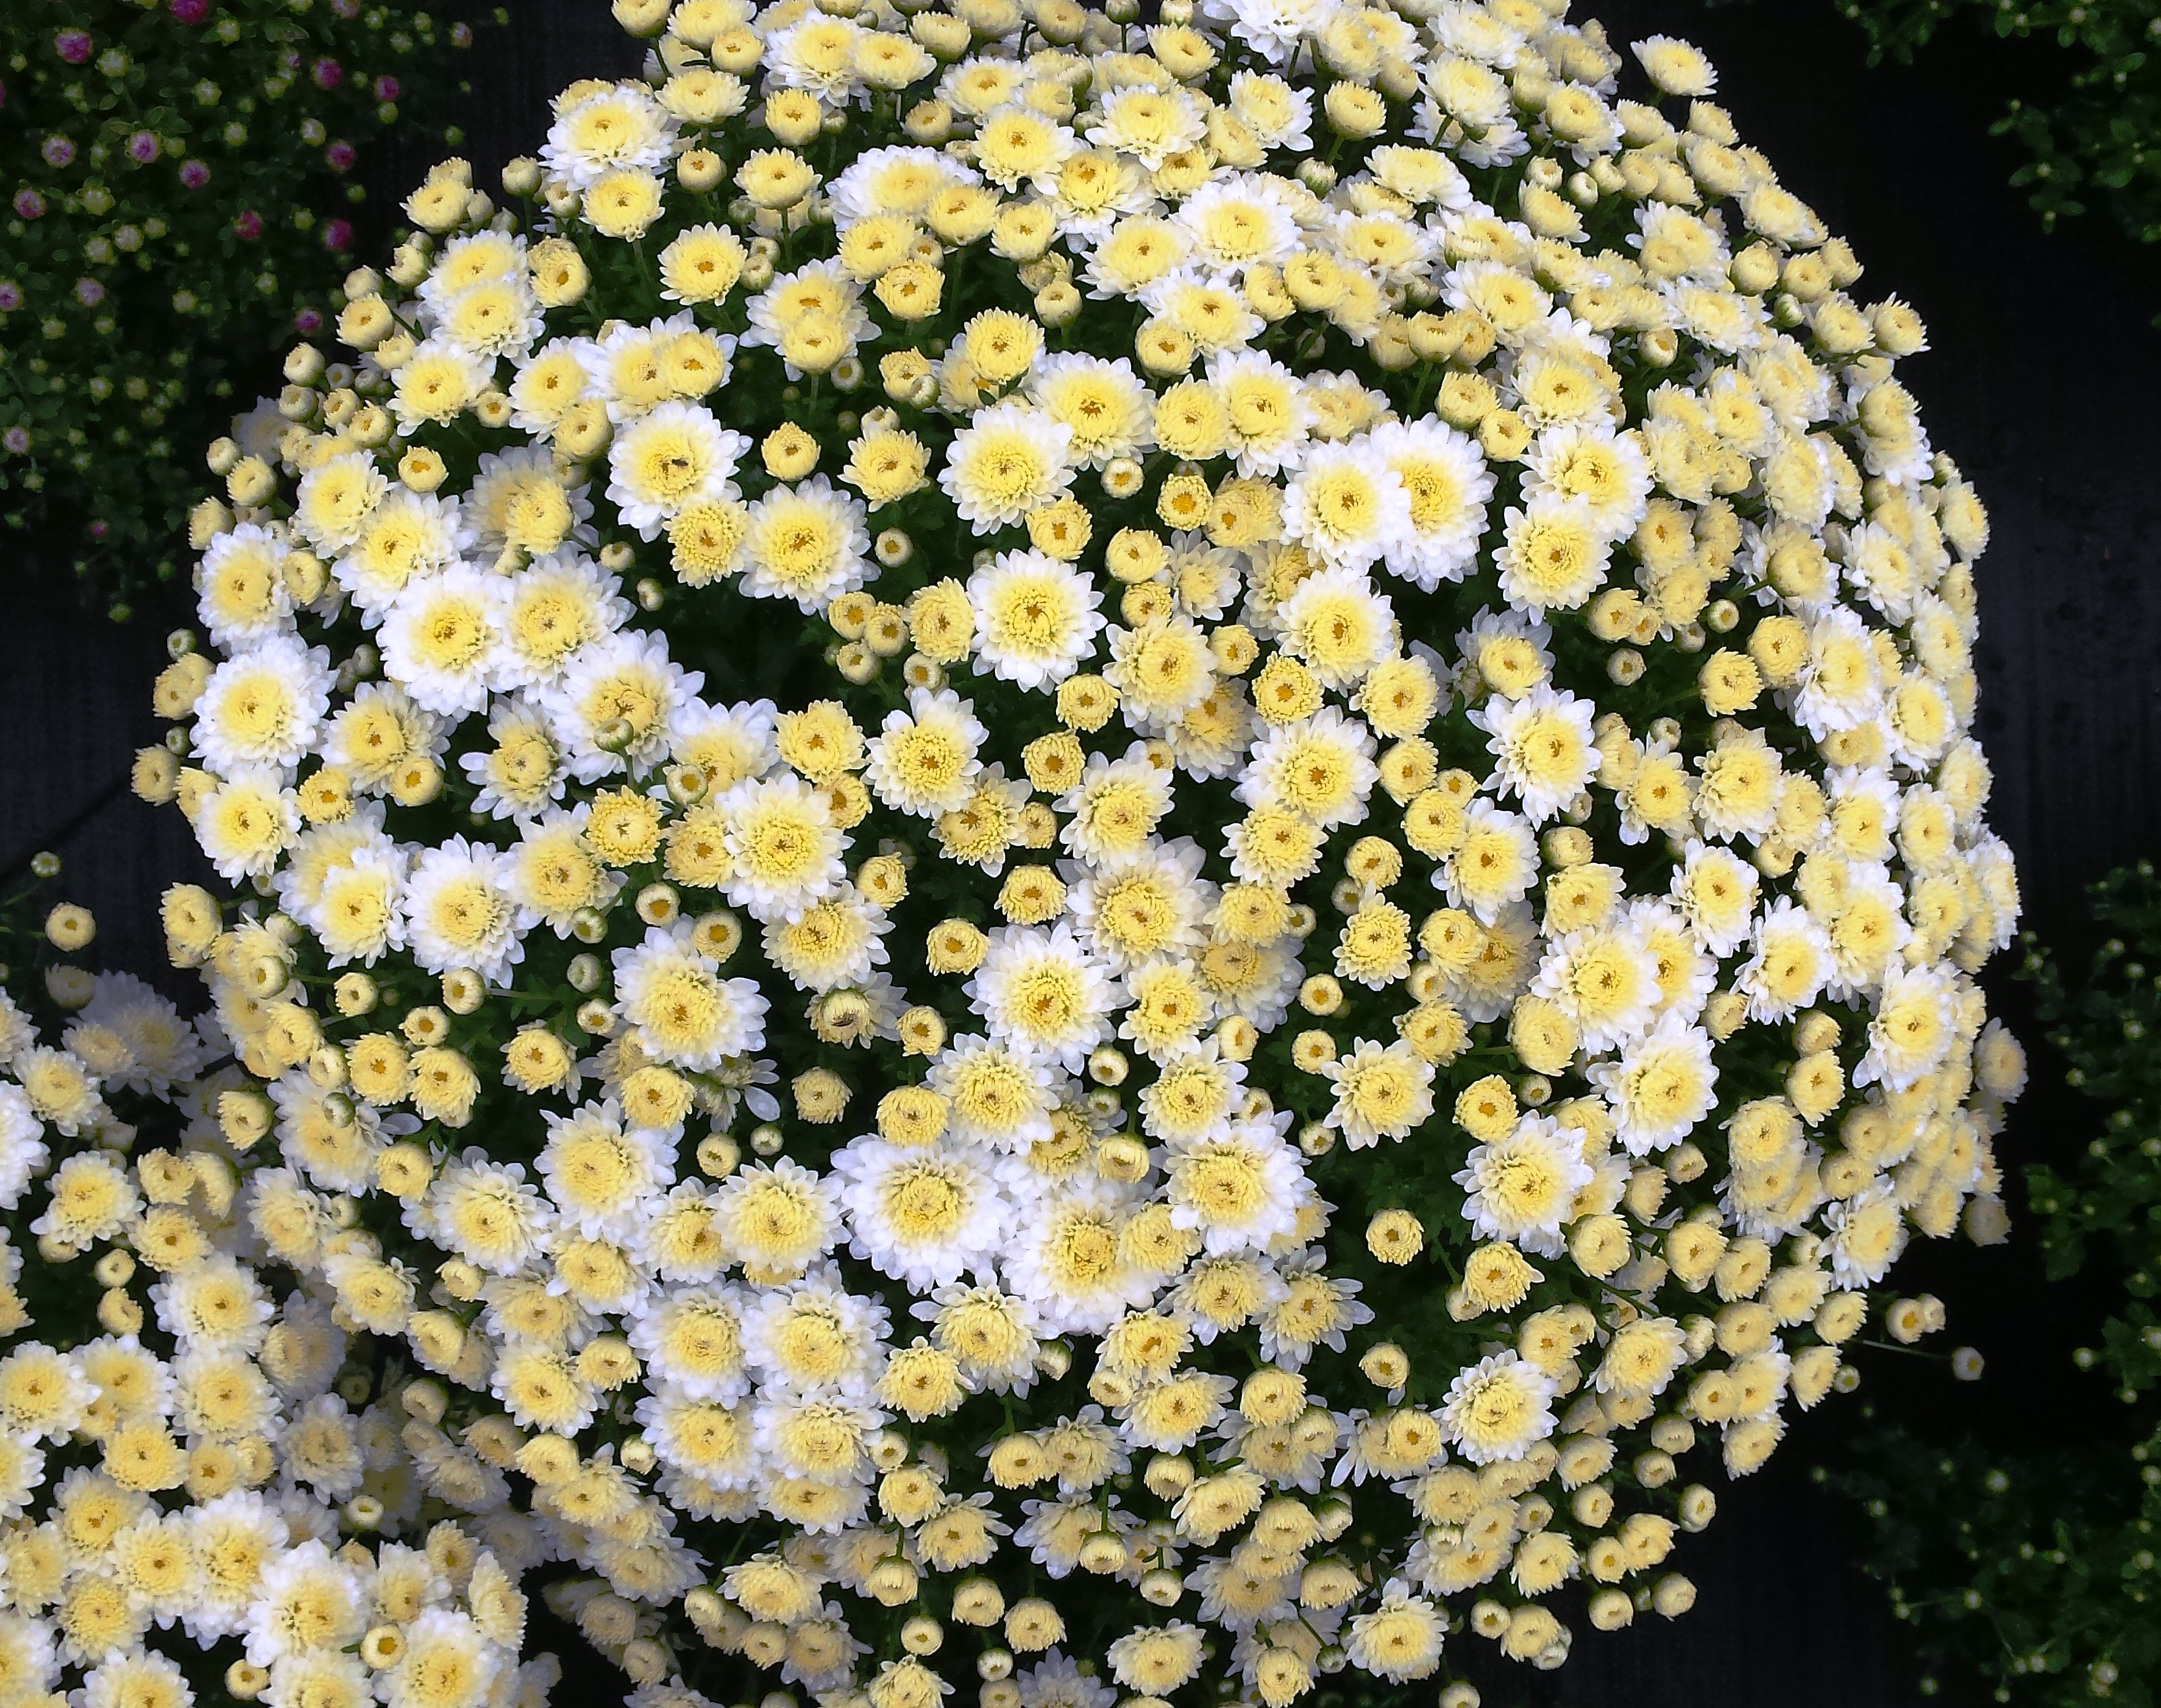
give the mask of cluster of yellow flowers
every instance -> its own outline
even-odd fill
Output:
[[[428,1428],[379,1346],[340,1327],[329,1304],[295,1289],[279,1299],[248,1221],[241,1161],[216,1115],[218,1097],[247,1083],[237,1066],[198,1077],[220,1044],[138,979],[61,964],[48,970],[40,996],[65,1021],[57,1043],[0,992],[0,1695],[21,1708],[186,1708],[196,1700],[263,1700],[276,1708],[539,1708],[558,1670],[551,1656],[520,1664],[526,1603],[517,1579],[546,1552],[539,1525],[509,1507],[505,1478]],[[48,917],[45,935],[66,951],[88,945],[95,925],[83,909],[63,904]],[[88,1259],[96,1285],[86,1288],[69,1272]]]
[[[2024,1069],[1971,977],[2018,913],[1971,724],[1979,501],[1927,438],[1893,364],[1925,343],[1912,310],[1851,296],[1860,265],[1734,133],[1695,49],[1655,37],[1624,55],[1551,0],[1166,0],[1157,24],[1061,0],[617,0],[652,49],[643,81],[575,84],[497,206],[449,160],[406,203],[416,235],[347,282],[341,360],[296,348],[282,396],[210,454],[227,491],[195,514],[201,620],[156,687],[172,736],[140,757],[138,790],[178,804],[238,899],[174,891],[166,923],[253,1081],[219,1099],[251,1228],[341,1325],[408,1342],[436,1423],[501,1471],[561,1568],[549,1594],[659,1704],[740,1699],[761,1674],[867,1708],[934,1708],[972,1666],[984,1708],[1150,1708],[1210,1679],[1278,1708],[1347,1665],[1393,1682],[1435,1676],[1452,1628],[1549,1667],[1570,1634],[1541,1598],[1576,1579],[1596,1627],[1690,1603],[1668,1553],[1715,1505],[1679,1466],[1707,1440],[1742,1475],[1828,1390],[1908,1234],[2002,1236],[1992,1138]],[[1900,1299],[1888,1328],[1918,1338],[1941,1308]]]

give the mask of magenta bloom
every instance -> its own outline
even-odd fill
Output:
[[[25,455],[30,450],[32,441],[29,430],[19,425],[14,425],[0,433],[0,447],[13,455]]]
[[[74,288],[74,294],[78,302],[86,308],[95,308],[105,299],[107,290],[102,283],[94,278],[84,277],[78,279]]]
[[[312,307],[303,307],[295,313],[294,319],[295,330],[304,335],[312,335],[320,331],[325,323],[320,310]]]
[[[237,236],[244,241],[253,241],[260,237],[264,228],[263,220],[258,213],[251,210],[243,211],[236,217],[233,222],[233,229]]]
[[[201,24],[207,18],[209,12],[208,0],[169,0],[169,9],[174,18],[180,23],[191,26]]]
[[[400,96],[402,86],[397,78],[387,75],[379,76],[374,81],[373,91],[376,101],[385,102],[395,102]]]
[[[357,163],[357,151],[349,142],[334,141],[327,145],[325,150],[325,163],[335,171],[343,172],[351,169]]]
[[[325,225],[321,241],[325,249],[334,253],[341,253],[351,248],[355,240],[356,232],[351,223],[345,219],[333,219]]]
[[[138,164],[149,164],[158,159],[161,148],[160,139],[155,133],[146,130],[138,130],[129,136],[125,145],[125,151],[130,159]]]
[[[331,9],[340,18],[349,20],[357,17],[361,10],[361,0],[331,0]]]
[[[100,518],[89,523],[86,531],[93,539],[102,541],[109,536],[111,530],[111,523]]]
[[[0,312],[11,312],[21,307],[25,299],[21,286],[14,279],[0,279]]]
[[[13,200],[13,207],[17,216],[26,220],[34,220],[43,216],[47,211],[47,204],[43,195],[34,190],[27,187],[18,190]]]
[[[200,190],[210,181],[211,171],[206,164],[198,159],[190,159],[183,163],[180,169],[180,178],[183,185],[190,190]]]
[[[94,44],[89,33],[78,29],[64,29],[56,34],[55,39],[55,49],[65,61],[72,65],[81,65],[87,62],[92,55]]]
[[[54,135],[47,138],[41,146],[40,153],[46,164],[56,169],[64,168],[70,164],[76,157],[76,150],[75,143],[65,136]]]
[[[318,86],[326,91],[338,87],[343,80],[344,74],[342,66],[334,60],[325,57],[315,61],[310,72],[311,78]]]

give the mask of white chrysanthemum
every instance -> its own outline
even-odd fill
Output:
[[[938,190],[950,185],[980,184],[980,176],[971,168],[939,150],[927,147],[899,145],[867,148],[832,180],[826,190],[834,206],[836,225],[842,230],[879,212],[919,215]]]
[[[1464,1458],[1477,1465],[1520,1460],[1534,1445],[1551,1435],[1555,1421],[1549,1405],[1555,1392],[1553,1378],[1511,1351],[1487,1357],[1460,1373],[1450,1383],[1440,1410],[1444,1427]]]
[[[648,1054],[691,1070],[711,1070],[731,1057],[751,1054],[763,1046],[768,1002],[754,979],[721,979],[716,961],[693,946],[692,930],[686,922],[672,928],[651,927],[640,945],[615,950],[612,957],[618,1007]]]
[[[331,680],[329,654],[323,648],[309,648],[293,636],[277,634],[216,666],[195,706],[193,749],[212,773],[227,777],[255,767],[290,770],[309,752],[328,710]]]
[[[1099,148],[1131,155],[1153,173],[1167,157],[1194,147],[1207,133],[1206,117],[1190,93],[1182,87],[1161,88],[1143,86],[1112,90],[1102,97],[1095,118],[1084,133],[1088,141]]]
[[[627,168],[656,172],[666,166],[674,151],[677,128],[674,117],[645,85],[627,82],[576,86],[576,97],[560,102],[540,155],[543,165],[582,191],[610,173]]]
[[[1513,605],[1539,619],[1553,610],[1570,611],[1583,606],[1606,580],[1612,544],[1588,506],[1580,501],[1548,497],[1528,500],[1523,507],[1507,509],[1503,545],[1496,555],[1502,591]]]
[[[744,546],[741,590],[752,596],[793,599],[805,613],[820,612],[837,596],[862,586],[872,574],[865,506],[855,495],[836,489],[820,475],[797,487],[778,487],[749,507]]]
[[[1352,1615],[1347,1632],[1346,1653],[1361,1669],[1398,1685],[1427,1677],[1435,1669],[1448,1621],[1440,1608],[1425,1598],[1410,1594],[1408,1585],[1391,1580],[1372,1609]]]
[[[842,859],[847,837],[833,822],[829,799],[791,773],[738,783],[717,799],[730,863],[723,888],[729,900],[763,921],[799,919],[814,903],[839,893],[846,875]]]
[[[1190,838],[1165,842],[1150,840],[1130,856],[1095,867],[1079,864],[1062,869],[1069,883],[1065,914],[1080,943],[1110,968],[1122,974],[1149,960],[1198,950],[1207,940],[1208,914],[1217,896],[1216,887],[1201,877],[1205,855]]]
[[[1957,1040],[1954,1005],[1957,985],[1952,974],[1940,966],[1895,967],[1887,974],[1867,1034],[1869,1047],[1852,1074],[1856,1086],[1881,1082],[1888,1091],[1903,1091],[1942,1064]]]
[[[1326,563],[1365,569],[1400,549],[1412,533],[1410,495],[1384,451],[1370,440],[1312,445],[1283,494],[1283,525],[1286,539],[1304,546]]]
[[[1053,420],[1070,430],[1069,454],[1077,466],[1098,469],[1117,458],[1135,456],[1153,445],[1153,394],[1126,357],[1111,361],[1079,352],[1050,352],[1040,357],[1025,381],[1025,396]]]
[[[633,608],[622,595],[620,578],[604,570],[574,547],[538,558],[510,579],[503,596],[501,619],[504,641],[497,660],[497,680],[504,688],[535,688],[556,679],[579,650],[625,626]]]
[[[1334,1103],[1325,1124],[1341,1131],[1346,1143],[1352,1149],[1368,1148],[1383,1138],[1403,1139],[1433,1113],[1434,1067],[1399,1042],[1383,1046],[1369,1040],[1360,1040],[1349,1054],[1321,1066],[1321,1076],[1334,1087]]]
[[[517,909],[509,889],[510,857],[489,845],[454,836],[439,846],[425,849],[415,858],[402,899],[404,942],[419,966],[435,974],[467,968],[496,986],[508,986],[511,968],[523,960],[523,946],[517,926]]]
[[[679,1287],[648,1294],[628,1325],[627,1337],[657,1383],[693,1399],[731,1406],[747,1391],[750,1383],[743,1346],[742,1296],[735,1288]]]
[[[1395,475],[1408,496],[1408,527],[1383,555],[1387,570],[1430,592],[1444,581],[1461,581],[1471,571],[1486,523],[1487,507],[1494,489],[1494,477],[1474,440],[1443,423],[1429,419],[1410,422],[1388,422],[1373,430],[1366,444]]]
[[[556,1226],[575,1229],[586,1238],[624,1240],[637,1229],[649,1200],[662,1196],[673,1183],[675,1167],[663,1134],[624,1124],[620,1107],[612,1100],[584,1106],[567,1115],[543,1112],[549,1132],[537,1164],[544,1187],[557,1211]]]
[[[931,819],[966,805],[971,784],[982,767],[977,755],[989,732],[974,716],[972,705],[949,690],[910,689],[908,710],[888,712],[879,732],[868,744],[869,761],[865,777],[878,799],[892,809]]]
[[[1015,1209],[1007,1198],[992,1159],[973,1146],[942,1143],[929,1147],[904,1147],[867,1136],[835,1153],[831,1168],[839,1182],[854,1255],[917,1292],[927,1293],[971,1271],[984,1278],[993,1273],[995,1254],[1008,1236]]]
[[[734,497],[732,479],[750,442],[741,434],[722,427],[709,409],[693,403],[674,400],[661,404],[625,429],[610,444],[608,496],[624,523],[648,540],[659,537],[667,522],[692,506]]]
[[[336,554],[354,544],[374,509],[391,492],[390,483],[367,452],[345,451],[320,461],[302,476],[295,497],[292,526],[320,552]]]
[[[1375,746],[1372,733],[1362,722],[1328,705],[1310,717],[1269,729],[1255,744],[1235,793],[1248,807],[1284,807],[1326,830],[1364,820],[1368,799],[1379,773],[1373,759]]]
[[[875,1295],[863,1296],[847,1292],[836,1269],[826,1263],[799,1279],[761,1291],[747,1302],[743,1318],[743,1352],[762,1388],[798,1393],[841,1393],[866,1398],[884,1355],[890,1315]]]
[[[978,1034],[962,1034],[953,1039],[934,1062],[924,1082],[949,1101],[947,1136],[956,1143],[978,1143],[1009,1153],[1021,1153],[1052,1136],[1051,1112],[1057,1107],[1060,1075],[1055,1065],[1009,1044]]]
[[[430,1186],[424,1200],[409,1203],[404,1214],[407,1225],[476,1267],[498,1275],[513,1275],[538,1255],[554,1220],[546,1201],[527,1181],[521,1164],[492,1163],[476,1146],[445,1165]]]
[[[26,1095],[18,1085],[0,1084],[0,1208],[13,1210],[32,1177],[44,1171],[51,1154],[42,1140],[43,1128]]]
[[[1563,1226],[1573,1217],[1577,1194],[1593,1179],[1593,1170],[1583,1161],[1580,1136],[1546,1117],[1526,1113],[1506,1137],[1472,1147],[1464,1168],[1452,1177],[1466,1192],[1463,1216],[1480,1239],[1504,1239],[1541,1255],[1558,1258],[1564,1251]]]
[[[1396,653],[1401,635],[1391,601],[1374,590],[1365,571],[1342,565],[1320,569],[1302,579],[1274,613],[1283,652],[1304,662],[1324,686],[1341,691],[1354,688],[1375,666]]]
[[[1749,1018],[1760,1022],[1782,1022],[1814,1002],[1832,974],[1834,964],[1830,941],[1822,928],[1804,909],[1783,897],[1771,903],[1754,921],[1751,953],[1734,977],[1734,988],[1747,998]]]
[[[256,523],[244,523],[216,537],[204,551],[194,574],[198,612],[213,644],[230,653],[283,632],[289,627],[293,607],[291,594],[283,575],[283,561],[292,547],[282,531]]]
[[[1122,992],[1120,981],[1084,948],[1069,924],[1061,921],[1048,931],[1028,927],[1002,927],[992,932],[982,963],[964,987],[971,1006],[985,1021],[991,1036],[1038,1056],[1057,1061],[1069,1072],[1079,1072],[1089,1052],[1112,1034]]]
[[[1101,1334],[1133,1309],[1145,1305],[1153,1296],[1157,1278],[1131,1261],[1121,1237],[1127,1213],[1115,1187],[1084,1178],[1063,1190],[1032,1200],[1017,1221],[1002,1254],[1001,1267],[1005,1285],[1029,1307],[1049,1332]]]
[[[1496,695],[1467,713],[1468,721],[1488,734],[1487,747],[1497,762],[1490,782],[1497,795],[1515,794],[1534,825],[1545,823],[1585,792],[1601,768],[1601,756],[1592,735],[1593,703],[1541,684],[1515,700]]]
[[[1038,550],[1003,553],[971,575],[966,587],[975,620],[976,657],[997,677],[1029,689],[1049,688],[1071,675],[1091,653],[1106,622],[1099,612],[1102,596],[1088,576]]]
[[[1539,435],[1523,461],[1526,474],[1522,491],[1526,500],[1546,497],[1580,503],[1596,526],[1610,539],[1625,539],[1640,523],[1653,482],[1649,461],[1633,433],[1617,432],[1610,426],[1569,422],[1549,427]]]
[[[1530,987],[1533,993],[1553,1002],[1574,1023],[1583,1046],[1596,1052],[1614,1048],[1638,1037],[1651,1026],[1660,994],[1655,964],[1632,933],[1624,927],[1591,927],[1571,931],[1548,941]]]
[[[677,720],[704,684],[702,673],[687,672],[671,660],[664,638],[658,634],[620,630],[577,653],[560,679],[539,694],[574,778],[588,784],[619,772],[642,773],[658,764],[668,752]]]
[[[1174,1225],[1197,1232],[1207,1252],[1214,1255],[1241,1250],[1267,1251],[1273,1242],[1296,1232],[1300,1211],[1318,1197],[1295,1151],[1284,1137],[1293,1117],[1281,1112],[1272,1117],[1229,1122],[1218,1130],[1171,1139],[1164,1166],[1166,1190]]]
[[[406,588],[383,612],[380,642],[385,674],[426,711],[454,718],[484,708],[497,682],[502,646],[502,579],[461,564]]]
[[[1028,403],[1010,398],[978,413],[955,436],[937,479],[961,519],[977,534],[1014,523],[1063,495],[1071,482],[1073,430]]]

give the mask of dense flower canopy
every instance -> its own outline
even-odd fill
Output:
[[[141,758],[140,790],[180,804],[237,899],[175,891],[169,933],[259,1087],[221,1102],[266,1260],[432,1372],[431,1424],[485,1437],[559,1565],[549,1596],[659,1704],[739,1700],[778,1680],[836,1703],[929,1708],[975,1674],[984,1708],[1152,1706],[1217,1680],[1277,1708],[1347,1665],[1392,1682],[1453,1675],[1451,1630],[1553,1666],[1571,1641],[1549,1596],[1606,1629],[1693,1599],[1668,1554],[1716,1505],[1688,1455],[1747,1473],[1827,1391],[1909,1234],[2001,1237],[1992,1136],[2023,1066],[1972,978],[2018,911],[1971,724],[1979,500],[1928,439],[1894,364],[1925,344],[1911,309],[1853,297],[1858,262],[1733,134],[1700,54],[1660,37],[1632,52],[1534,0],[1172,3],[1153,26],[1058,1],[622,3],[654,47],[643,81],[574,84],[501,211],[453,159],[415,192],[396,260],[348,279],[336,359],[296,348],[275,446],[220,442],[195,531],[205,650],[185,636],[156,691],[173,737]],[[1937,1320],[1933,1301],[1898,1300],[1898,1331]]]

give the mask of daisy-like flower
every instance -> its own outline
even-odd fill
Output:
[[[749,1055],[763,1047],[768,1002],[754,979],[720,977],[716,961],[694,946],[692,930],[686,922],[672,928],[651,927],[640,945],[615,950],[612,956],[617,1003],[645,1049],[657,1058],[693,1070],[711,1070],[729,1058]]]
[[[1311,717],[1273,728],[1257,742],[1235,792],[1238,799],[1254,808],[1284,807],[1326,830],[1365,820],[1368,799],[1379,773],[1373,761],[1374,739],[1363,722],[1325,706]]]
[[[1090,1050],[1111,1035],[1122,992],[1119,981],[1085,949],[1069,926],[1062,921],[1048,931],[1026,927],[1002,927],[992,932],[982,966],[964,987],[972,1007],[983,1018],[991,1036],[1024,1051],[1059,1062],[1069,1072],[1079,1072]]]
[[[1497,795],[1515,795],[1534,825],[1544,824],[1582,794],[1599,773],[1602,760],[1592,732],[1593,704],[1542,684],[1514,700],[1497,694],[1467,713],[1468,721],[1488,735],[1487,747],[1497,761],[1491,782]]]
[[[402,898],[403,938],[418,964],[432,973],[469,969],[495,986],[508,986],[511,968],[523,961],[523,945],[517,926],[518,910],[511,893],[510,857],[492,846],[454,836],[439,846],[425,849],[414,859]]]
[[[793,598],[806,614],[822,610],[840,595],[862,586],[872,573],[863,502],[817,476],[795,487],[778,487],[750,506],[742,550],[744,564],[740,586],[752,597]]]
[[[1366,444],[1398,478],[1408,497],[1408,525],[1383,555],[1385,569],[1429,592],[1445,581],[1461,581],[1473,567],[1495,479],[1474,440],[1441,422],[1425,419],[1409,423],[1388,422],[1373,430]]]
[[[1832,975],[1835,965],[1830,944],[1822,927],[1803,909],[1787,898],[1773,901],[1755,920],[1751,938],[1752,951],[1734,977],[1734,988],[1747,998],[1750,1018],[1763,1022],[1783,1021],[1814,1002]]]
[[[960,517],[978,534],[1014,523],[1065,494],[1073,478],[1073,429],[1023,400],[1009,398],[976,414],[955,436],[937,480]]]
[[[982,763],[977,756],[989,733],[974,715],[972,705],[949,690],[915,688],[909,690],[908,710],[888,712],[879,734],[868,742],[867,783],[880,800],[893,810],[929,818],[963,807]]]
[[[1432,1116],[1434,1068],[1401,1042],[1383,1046],[1370,1040],[1359,1040],[1349,1054],[1321,1066],[1321,1076],[1333,1086],[1334,1102],[1325,1124],[1342,1133],[1346,1143],[1353,1149],[1369,1148],[1382,1139],[1402,1140]]]
[[[948,1137],[957,1144],[980,1144],[1007,1153],[1020,1153],[1054,1136],[1050,1114],[1058,1107],[1060,1077],[1055,1065],[1029,1052],[979,1034],[956,1037],[935,1060],[924,1083],[948,1101]]]
[[[627,169],[656,171],[665,166],[673,153],[677,128],[674,117],[644,84],[627,82],[578,86],[575,97],[560,102],[540,156],[543,165],[581,190],[591,187],[609,173]]]
[[[194,750],[211,771],[225,777],[253,768],[290,770],[310,749],[329,709],[330,657],[325,648],[308,648],[292,635],[275,635],[216,667],[195,706]]]
[[[799,919],[810,906],[839,893],[846,876],[841,857],[846,838],[834,823],[828,799],[790,773],[738,782],[717,799],[730,865],[722,887],[730,901],[762,920]]]
[[[1097,116],[1083,133],[1095,146],[1130,155],[1151,172],[1160,167],[1166,158],[1193,147],[1206,134],[1206,117],[1189,91],[1178,86],[1167,90],[1148,86],[1132,86],[1112,91],[1103,97]]]
[[[658,405],[618,435],[610,445],[607,495],[626,524],[649,540],[659,537],[667,522],[694,506],[735,497],[732,479],[750,442],[742,434],[722,427],[711,412],[697,404],[673,400]]]
[[[1106,622],[1099,612],[1102,596],[1085,575],[1039,551],[1003,552],[971,575],[966,586],[974,617],[977,657],[999,678],[1030,689],[1049,689],[1071,675],[1092,651]]]
[[[1152,847],[1153,830],[1171,805],[1175,789],[1169,771],[1156,764],[1143,745],[1137,742],[1118,758],[1099,753],[1090,755],[1078,782],[1058,803],[1070,817],[1060,829],[1060,840],[1070,852],[1093,867],[1116,867],[1143,857]]]
[[[1410,493],[1383,451],[1368,438],[1352,442],[1314,445],[1283,493],[1283,523],[1286,537],[1329,564],[1366,570],[1401,548],[1412,530]]]
[[[1623,927],[1591,927],[1567,933],[1549,942],[1530,986],[1533,993],[1554,1002],[1575,1025],[1583,1045],[1596,1052],[1623,1044],[1648,1031],[1656,1012],[1659,993],[1656,965],[1632,934]]]
[[[1502,1138],[1472,1147],[1464,1168],[1452,1177],[1467,1193],[1462,1214],[1481,1239],[1505,1239],[1537,1254],[1557,1258],[1564,1253],[1563,1225],[1573,1216],[1577,1194],[1593,1179],[1593,1170],[1583,1162],[1579,1137],[1546,1117],[1528,1113]]]
[[[1520,1460],[1532,1447],[1551,1435],[1556,1424],[1550,1405],[1555,1392],[1554,1379],[1512,1351],[1490,1356],[1461,1372],[1450,1383],[1440,1410],[1445,1429],[1464,1458],[1477,1465]]]
[[[999,1263],[1003,1282],[1049,1332],[1101,1334],[1153,1295],[1157,1279],[1132,1262],[1122,1235],[1127,1215],[1114,1187],[1085,1177],[1065,1190],[1030,1200],[1025,1215],[1018,1215]]]
[[[970,1145],[898,1146],[877,1138],[862,1138],[835,1153],[832,1165],[848,1220],[853,1255],[921,1294],[956,1281],[970,1270],[989,1276],[1016,1214],[992,1156]]]
[[[1511,508],[1506,512],[1503,544],[1497,555],[1502,591],[1513,605],[1540,619],[1550,610],[1574,610],[1585,604],[1606,580],[1611,542],[1588,505],[1580,501],[1548,497],[1527,500],[1523,508]]]
[[[457,564],[459,554],[474,542],[456,498],[395,488],[368,513],[330,570],[361,611],[361,622],[372,629],[401,591]]]
[[[498,663],[503,652],[502,606],[505,585],[501,578],[461,564],[409,587],[390,603],[383,614],[381,637],[384,673],[424,710],[455,717],[484,708],[497,681]]]
[[[702,673],[686,672],[671,660],[663,636],[620,630],[579,651],[558,680],[543,689],[539,696],[572,775],[585,784],[621,772],[642,773],[658,764],[668,751],[676,720],[687,709],[703,683]]]
[[[1099,469],[1116,459],[1137,456],[1153,444],[1152,394],[1127,358],[1112,361],[1078,352],[1051,352],[1039,359],[1023,387],[1026,397],[1052,420],[1069,429],[1068,454],[1077,466]]]
[[[1237,1121],[1195,1136],[1173,1138],[1164,1166],[1173,1223],[1199,1233],[1206,1251],[1214,1255],[1248,1249],[1262,1252],[1296,1230],[1300,1210],[1315,1200],[1316,1194],[1285,1133],[1292,1118],[1286,1112],[1269,1117]]]
[[[1390,600],[1374,591],[1365,571],[1339,566],[1322,569],[1304,577],[1274,613],[1284,652],[1304,663],[1326,687],[1341,690],[1354,687],[1379,663],[1394,654],[1399,643],[1399,630]]]

